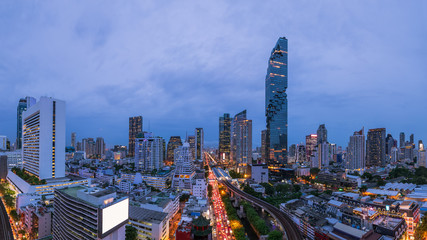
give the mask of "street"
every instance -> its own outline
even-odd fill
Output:
[[[13,240],[12,230],[10,224],[8,216],[4,204],[3,206],[3,201],[0,201],[0,235],[1,239],[6,240]]]

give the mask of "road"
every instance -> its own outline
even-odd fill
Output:
[[[213,207],[214,211],[215,221],[216,239],[221,240],[230,240],[234,239],[231,229],[227,214],[218,189],[218,185],[216,180],[212,172],[210,172],[209,175],[209,179],[210,179],[209,183],[212,187],[213,188],[212,193],[212,195],[211,199],[213,203]]]
[[[300,232],[298,228],[292,220],[284,213],[274,206],[268,203],[253,196],[242,191],[233,185],[229,182],[225,180],[221,180],[220,183],[222,184],[235,194],[255,204],[264,209],[272,215],[280,224],[284,230],[286,234],[287,240],[298,240],[303,239]]]
[[[4,204],[3,206],[3,201],[0,201],[0,239],[5,240],[13,240],[13,236],[12,231],[7,213]]]

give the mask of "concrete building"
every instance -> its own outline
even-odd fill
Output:
[[[75,148],[77,147],[76,144],[76,134],[77,133],[73,132],[71,134],[71,146]]]
[[[104,138],[100,137],[99,136],[96,140],[95,145],[95,154],[101,156],[105,154],[105,145]]]
[[[147,209],[153,210],[154,211],[163,212],[168,214],[167,217],[168,221],[173,218],[178,211],[179,209],[179,196],[171,193],[159,192],[152,192],[147,195],[137,200],[140,207]]]
[[[378,128],[376,129],[369,129],[368,133],[366,146],[367,150],[367,166],[371,167],[376,166],[385,166],[385,162],[386,158],[385,153],[385,141],[386,129],[384,128]]]
[[[60,100],[46,97],[41,97],[38,102],[23,112],[23,141],[22,156],[25,170],[41,179],[60,178],[65,176],[65,102]]]
[[[23,125],[22,116],[23,112],[27,110],[29,108],[36,103],[36,99],[32,97],[28,97],[28,96],[25,98],[21,98],[19,101],[17,108],[17,125],[16,144],[15,149],[21,149],[22,147],[22,131]]]
[[[138,234],[137,239],[144,240],[148,239],[159,240],[169,240],[169,219],[167,218],[168,214],[164,212],[160,212],[135,206],[130,206],[129,211],[129,224],[137,229]]]
[[[360,169],[365,169],[365,162],[366,158],[365,149],[365,139],[364,130],[363,128],[359,131],[354,132],[353,136],[350,136],[350,141],[348,145],[347,154],[347,169],[355,170],[357,169],[362,170]]]
[[[231,146],[231,158],[236,167],[237,171],[240,173],[246,173],[248,165],[252,163],[252,120],[248,120],[246,116],[246,110],[245,110],[237,114],[236,114],[232,121]]]
[[[53,239],[73,239],[77,240],[84,239],[120,240],[125,238],[125,226],[128,222],[129,212],[129,201],[128,197],[118,198],[114,190],[110,189],[90,188],[80,186],[60,189],[55,189],[53,228]]]
[[[176,167],[172,182],[172,188],[180,192],[182,191],[190,193],[192,192],[192,185],[195,174],[194,160],[192,156],[189,143],[185,142],[181,147],[176,148],[174,153],[175,159],[175,163]]]
[[[130,193],[133,187],[133,185],[131,181],[125,180],[124,181],[120,181],[119,186],[119,188],[120,192],[127,193],[127,194]]]
[[[130,157],[133,157],[135,154],[135,139],[137,136],[137,135],[142,133],[143,131],[143,120],[142,116],[137,116],[133,117],[129,117],[129,141],[128,152]]]
[[[0,156],[0,180],[6,180],[8,172],[8,157],[6,156]]]
[[[306,135],[306,159],[309,160],[313,156],[317,143],[317,136],[316,134]]]
[[[29,235],[31,239],[42,239],[51,236],[52,230],[52,214],[46,207],[39,204],[30,204],[17,209],[17,213],[21,216],[21,220],[24,224],[24,228]]]
[[[160,137],[156,137],[151,133],[145,132],[142,137],[140,134],[135,140],[135,166],[138,170],[143,171],[150,172],[156,169],[161,169],[163,165],[163,156],[164,152],[163,143],[163,139]]]
[[[207,184],[205,178],[196,178],[195,180],[194,178],[194,183],[192,185],[192,195],[196,197],[203,198],[207,198]]]
[[[218,155],[218,159],[223,160],[228,160],[230,159],[231,139],[231,118],[229,113],[224,113],[224,115],[219,118],[219,140]]]
[[[4,151],[8,150],[7,147],[7,137],[5,136],[0,136],[0,150]]]
[[[269,179],[269,176],[268,165],[264,164],[254,164],[250,165],[250,177],[254,182],[259,183],[267,183]]]
[[[174,161],[174,152],[177,147],[182,146],[181,136],[171,136],[169,141],[167,145],[167,157],[168,161]]]
[[[204,133],[203,128],[196,128],[195,131],[195,152],[194,159],[197,160],[202,160],[204,159],[203,155],[204,141]]]

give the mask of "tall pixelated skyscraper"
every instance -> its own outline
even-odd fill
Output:
[[[16,149],[21,149],[22,147],[22,125],[23,127],[22,118],[22,113],[28,109],[30,107],[36,103],[36,99],[32,97],[28,97],[24,98],[21,98],[19,101],[17,108],[17,128],[16,145]]]
[[[386,161],[385,163],[386,158],[385,153],[385,147],[386,129],[384,128],[379,128],[375,129],[369,129],[367,137],[366,147],[367,155],[366,163],[368,167],[377,166],[385,166]]]
[[[128,152],[130,157],[136,156],[135,155],[135,139],[138,134],[142,133],[143,125],[143,120],[142,116],[136,116],[134,117],[129,117],[129,141]]]
[[[203,128],[196,128],[195,131],[195,159],[198,160],[203,160],[203,156],[204,140],[204,133]]]
[[[269,164],[287,164],[287,153],[288,133],[287,129],[288,125],[287,100],[287,96],[286,91],[288,83],[288,40],[284,37],[280,37],[277,42],[271,53],[269,60],[265,84],[265,100],[267,135],[266,142]]]
[[[219,118],[219,145],[218,149],[219,159],[225,160],[224,159],[230,160],[231,136],[231,118],[229,113],[224,113],[224,115],[220,117]]]
[[[247,169],[247,165],[252,163],[252,120],[248,120],[246,116],[246,110],[236,114],[232,121],[231,144],[231,158],[236,165],[237,170],[241,173],[245,173]]]

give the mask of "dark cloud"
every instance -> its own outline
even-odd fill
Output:
[[[108,144],[127,144],[128,116],[144,115],[144,128],[168,139],[170,135],[184,135],[198,127],[205,127],[206,143],[215,144],[218,136],[218,117],[225,112],[234,114],[246,108],[253,122],[254,146],[260,145],[260,131],[265,127],[264,110],[264,82],[269,54],[278,37],[285,36],[289,39],[289,143],[304,141],[304,136],[314,132],[320,123],[326,123],[331,141],[345,146],[350,134],[361,127],[386,127],[396,136],[401,131],[414,132],[417,138],[426,137],[425,88],[427,52],[424,41],[427,35],[426,3],[422,1],[320,1],[277,1],[266,3],[239,1],[215,1],[211,2],[185,1],[174,2],[142,1],[111,2],[99,1],[54,1],[30,2],[3,1],[0,5],[0,112],[0,133],[15,138],[16,105],[19,98],[28,95],[38,97],[42,95],[53,96],[67,101],[67,132],[76,131],[79,137],[104,136]]]

